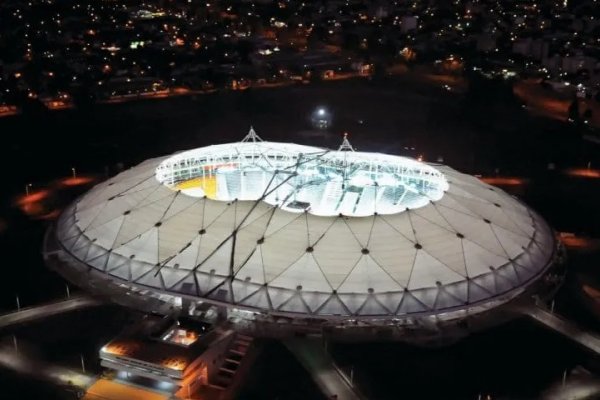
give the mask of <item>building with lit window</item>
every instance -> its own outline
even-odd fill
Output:
[[[402,339],[422,331],[421,336],[460,335],[477,327],[497,323],[499,307],[540,288],[560,264],[560,247],[552,230],[537,213],[506,192],[449,167],[386,154],[355,152],[346,138],[338,150],[263,141],[252,130],[243,141],[199,148],[144,162],[94,187],[65,210],[45,240],[45,258],[52,268],[74,282],[121,303],[164,313],[175,311],[204,318],[219,315],[256,334],[277,335],[300,331],[366,338],[375,334]]]
[[[223,355],[227,353],[234,344],[235,336],[232,331],[213,329],[207,324],[183,318],[176,321],[170,318],[148,315],[144,319],[129,327],[122,333],[101,348],[99,355],[102,366],[117,372],[117,379],[140,384],[150,387],[155,386],[161,390],[181,394],[183,398],[190,393],[197,391],[199,387],[215,382],[220,371],[223,367]]]

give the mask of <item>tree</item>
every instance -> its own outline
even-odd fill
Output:
[[[580,122],[580,116],[579,103],[577,98],[575,97],[569,106],[568,111],[568,119],[573,122],[578,123]]]

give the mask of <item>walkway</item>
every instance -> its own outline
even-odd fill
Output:
[[[6,340],[0,343],[0,369],[9,369],[19,374],[31,377],[32,379],[45,381],[81,396],[86,400],[165,400],[170,399],[171,395],[155,390],[147,389],[126,382],[122,383],[117,380],[109,380],[75,370],[39,360],[33,357],[36,352],[29,344],[19,341],[17,348]]]
[[[139,387],[118,382],[119,381],[104,379],[99,379],[87,390],[83,400],[167,400],[170,396]]]
[[[77,296],[66,300],[49,303],[24,309],[11,313],[0,316],[0,329],[15,325],[40,319],[66,312],[85,308],[102,304],[99,300],[85,296]]]
[[[310,374],[321,390],[326,397],[331,398],[336,395],[338,400],[357,400],[361,399],[346,379],[336,367],[332,359],[323,347],[321,341],[317,340],[301,338],[297,339],[289,339],[282,341],[286,346],[295,356]]]
[[[600,354],[600,337],[578,326],[574,323],[556,314],[550,312],[535,305],[520,307],[520,311],[524,314],[528,315],[536,321],[557,332],[558,332],[597,354]]]

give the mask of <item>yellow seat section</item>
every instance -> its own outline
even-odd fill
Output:
[[[194,188],[201,188],[204,192],[208,198],[215,199],[217,191],[217,184],[216,175],[210,174],[203,177],[199,177],[182,182],[181,182],[176,185],[176,189],[180,190],[184,190]]]

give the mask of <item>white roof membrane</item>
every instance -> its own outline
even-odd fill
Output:
[[[292,144],[249,141],[201,148],[145,162],[96,186],[63,213],[58,223],[57,237],[68,254],[94,269],[115,279],[162,291],[218,300],[263,311],[328,316],[369,316],[440,312],[520,291],[534,277],[542,273],[549,264],[555,243],[552,231],[537,214],[503,191],[443,165],[432,166],[406,158],[381,154],[331,151]]]

